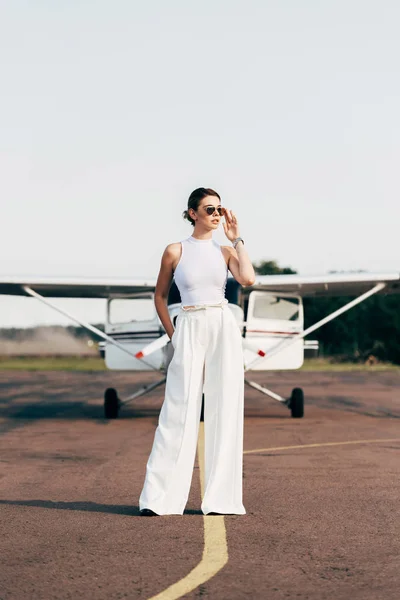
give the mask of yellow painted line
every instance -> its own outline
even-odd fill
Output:
[[[203,515],[204,529],[204,545],[202,558],[198,565],[183,578],[158,594],[148,600],[175,600],[187,594],[216,575],[225,565],[228,561],[228,552],[224,516],[213,516]],[[200,421],[200,428],[197,449],[200,475],[201,493],[203,499],[205,486],[204,477],[204,423]]]
[[[301,445],[295,445],[279,447],[264,448],[244,451],[244,454],[248,454],[283,450],[313,448],[317,447],[336,446],[342,445],[361,444],[377,443],[388,442],[400,442],[400,438],[392,438],[390,439],[385,439],[363,440],[350,441],[336,442],[320,443]]]
[[[203,515],[204,529],[204,545],[202,558],[198,565],[183,578],[148,600],[176,600],[189,593],[216,575],[228,562],[228,552],[224,516],[211,516]],[[357,444],[391,442],[400,442],[400,438],[391,438],[389,439],[361,440],[340,442],[321,443],[265,448],[243,451],[247,454],[284,450],[309,448],[344,445]],[[201,494],[204,498],[204,423],[200,421],[200,429],[197,449],[200,475]]]

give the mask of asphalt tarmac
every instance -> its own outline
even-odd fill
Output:
[[[287,397],[293,387],[303,387],[306,396],[305,419],[292,419],[287,408],[246,386],[244,453],[244,499],[247,515],[204,517],[200,511],[202,464],[196,457],[190,496],[184,516],[139,517],[138,502],[164,391],[163,387],[123,408],[118,420],[107,421],[103,419],[102,398],[105,387],[115,386],[123,399],[144,383],[155,381],[159,374],[143,373],[0,372],[0,600],[128,599],[207,598],[219,600],[269,599],[324,600],[397,600],[400,596],[400,391],[400,373],[384,372],[314,373],[310,372],[256,373],[249,377]]]

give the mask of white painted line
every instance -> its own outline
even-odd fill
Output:
[[[187,594],[216,575],[225,565],[228,561],[228,553],[225,524],[223,515],[215,515],[213,516],[203,515],[204,529],[204,545],[202,558],[198,565],[183,578],[153,597],[148,600],[175,600]],[[201,497],[204,498],[204,423],[200,421],[200,426],[197,451],[198,457],[200,475],[201,493]]]

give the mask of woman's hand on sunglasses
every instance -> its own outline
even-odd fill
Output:
[[[225,218],[225,222],[223,222],[223,226],[225,234],[229,241],[233,242],[232,241],[238,237],[240,237],[238,221],[236,215],[230,210],[225,208],[224,213]]]

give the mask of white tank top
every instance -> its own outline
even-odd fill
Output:
[[[174,279],[180,293],[182,306],[187,306],[207,304],[217,304],[223,302],[225,298],[225,292],[228,270],[220,245],[212,239],[208,240],[199,240],[191,236],[181,242],[182,250],[180,259],[174,273]]]

